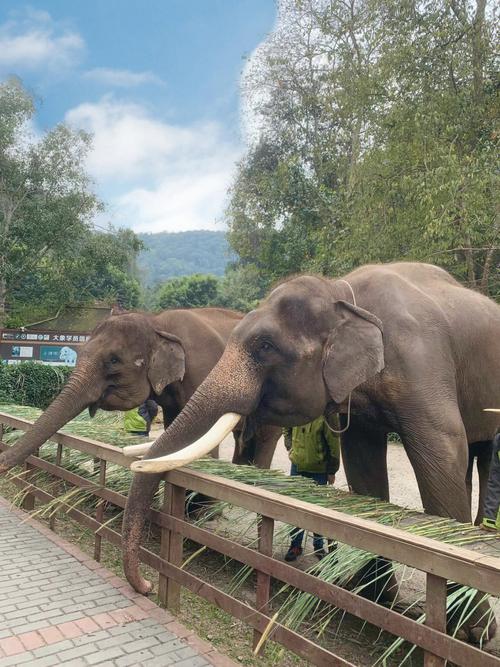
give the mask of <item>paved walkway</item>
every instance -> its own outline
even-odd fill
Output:
[[[216,651],[213,647],[176,621],[173,616],[131,589],[125,582],[75,547],[23,512],[11,508],[5,500],[0,498],[0,667],[27,665],[35,667],[51,667],[56,665],[118,667],[136,666],[161,667],[172,665],[179,667],[235,667],[236,663]]]

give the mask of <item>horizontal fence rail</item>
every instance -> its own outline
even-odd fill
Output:
[[[164,502],[161,510],[150,509],[149,520],[160,529],[160,554],[141,547],[141,560],[159,573],[159,597],[162,604],[175,611],[179,607],[181,586],[186,588],[254,628],[254,648],[260,649],[268,638],[280,643],[315,665],[351,665],[348,661],[278,622],[271,615],[269,604],[271,580],[276,579],[308,593],[423,649],[426,667],[442,665],[447,661],[469,667],[500,667],[500,659],[446,634],[446,582],[450,580],[496,596],[500,596],[500,559],[355,517],[248,485],[201,472],[184,468],[166,473]],[[278,520],[413,567],[427,573],[426,620],[423,624],[333,584],[324,581],[272,557],[273,527]],[[11,481],[26,492],[24,508],[33,508],[35,498],[44,503],[54,501],[54,495],[30,482],[30,470],[37,469],[90,493],[120,508],[125,506],[126,496],[106,488],[106,466],[110,463],[129,468],[131,459],[124,456],[120,448],[86,438],[58,432],[50,439],[58,444],[56,464],[31,455],[26,462],[26,474]],[[184,537],[254,568],[257,573],[255,609],[182,568]],[[186,488],[256,513],[259,517],[258,546],[255,550],[186,521],[184,515]],[[92,518],[80,509],[72,508],[67,511],[68,516],[95,532],[94,558],[100,560],[102,539],[121,547],[121,535],[103,523],[104,513],[101,503]],[[99,473],[99,484],[64,468],[62,453],[64,446],[88,454]],[[23,431],[30,427],[32,422],[0,412],[0,440],[4,424]],[[9,446],[0,442],[0,449],[5,451]]]

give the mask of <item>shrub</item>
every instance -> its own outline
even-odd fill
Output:
[[[159,287],[156,296],[156,302],[155,307],[158,309],[181,308],[193,308],[206,307],[215,304],[217,301],[218,280],[216,276],[197,274],[186,276],[169,280]]]
[[[71,373],[72,369],[67,367],[45,365],[32,362],[24,362],[16,365],[10,365],[0,364],[0,403],[13,403],[21,405],[28,405],[44,409],[48,406],[61,390]]]

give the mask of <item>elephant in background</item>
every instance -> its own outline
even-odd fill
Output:
[[[282,426],[302,425],[320,416],[340,413],[341,425],[347,429],[342,436],[342,454],[348,482],[354,492],[390,500],[386,458],[388,432],[398,432],[413,467],[426,512],[469,523],[472,517],[467,487],[468,445],[491,440],[500,422],[500,415],[483,412],[483,408],[500,402],[500,307],[485,296],[463,287],[444,270],[426,263],[396,263],[364,266],[337,280],[314,276],[294,277],[275,288],[261,305],[239,322],[231,334],[223,356],[174,422],[153,445],[144,459],[131,465],[136,473],[130,491],[123,523],[124,565],[127,579],[136,590],[146,594],[151,586],[140,574],[138,554],[144,518],[163,473],[214,447],[240,416],[253,414],[260,422]],[[477,641],[483,628],[471,628],[470,639]],[[195,441],[202,443],[198,452],[186,448]]]
[[[165,428],[173,421],[222,355],[227,340],[232,330],[243,318],[243,314],[219,308],[169,310],[156,315],[136,312],[111,316],[95,328],[89,340],[81,350],[76,367],[62,391],[32,427],[12,448],[0,455],[0,473],[20,464],[58,430],[87,407],[92,417],[98,409],[125,411],[136,407],[151,397],[162,407]],[[275,428],[245,428],[243,421],[234,427],[235,447],[234,460],[240,463],[253,463],[261,467],[269,467],[280,432]],[[257,448],[255,440],[258,436],[261,440]]]

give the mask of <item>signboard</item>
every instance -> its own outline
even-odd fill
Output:
[[[58,342],[68,342],[84,344],[88,340],[90,336],[85,334],[63,333],[49,332],[45,333],[41,332],[33,332],[18,330],[3,330],[1,336],[2,342],[7,341]]]
[[[61,365],[75,367],[79,349],[90,337],[88,333],[61,331],[35,331],[18,329],[20,330],[0,330],[0,363],[15,364],[25,361],[34,361],[40,363],[52,365]]]
[[[50,346],[40,346],[40,362],[61,365],[76,366],[77,354],[76,350],[68,346],[61,347],[56,345]]]

